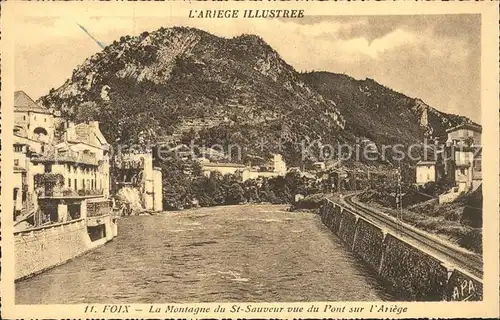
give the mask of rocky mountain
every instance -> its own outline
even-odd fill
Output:
[[[272,152],[282,152],[290,165],[301,165],[301,142],[319,140],[323,143],[354,142],[358,138],[368,138],[377,144],[398,142],[409,143],[422,140],[424,135],[441,133],[448,127],[469,119],[442,113],[426,105],[420,100],[410,98],[386,88],[370,79],[359,81],[344,75],[323,72],[300,74],[284,61],[277,52],[256,35],[243,35],[229,39],[218,37],[197,29],[180,27],[160,29],[151,33],[145,32],[136,37],[124,36],[88,59],[74,70],[72,76],[60,87],[52,90],[38,102],[62,111],[63,116],[77,121],[100,120],[103,133],[114,143],[159,143],[176,132],[186,140],[193,138],[204,145],[221,144],[237,144],[242,147],[243,156],[262,156]]]

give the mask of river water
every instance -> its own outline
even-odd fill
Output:
[[[334,301],[392,300],[375,277],[321,222],[319,216],[311,213],[293,213],[285,211],[286,207],[269,205],[244,205],[204,208],[180,212],[170,212],[156,216],[136,216],[119,219],[119,236],[106,245],[63,265],[26,280],[16,283],[16,304],[89,303],[209,302],[222,301],[229,302]]]

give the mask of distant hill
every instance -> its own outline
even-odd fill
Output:
[[[240,144],[244,155],[263,156],[271,152],[282,152],[290,165],[301,165],[301,142],[320,139],[322,143],[353,142],[358,138],[367,138],[377,143],[410,143],[421,141],[424,135],[442,134],[446,128],[459,123],[471,121],[466,118],[442,113],[420,101],[393,91],[369,79],[360,81],[344,75],[322,72],[300,74],[259,37],[254,35],[243,35],[229,39],[218,37],[194,28],[175,27],[160,29],[151,33],[145,32],[136,37],[124,36],[88,59],[74,70],[72,76],[59,88],[53,89],[39,100],[43,105],[61,110],[62,115],[77,121],[100,120],[103,132],[111,143],[142,143],[164,141],[167,136],[178,133],[204,144]],[[260,139],[266,140],[265,149],[261,148]]]
[[[409,144],[422,142],[425,137],[431,138],[446,136],[446,129],[464,123],[473,123],[466,117],[443,113],[428,105],[418,98],[411,98],[388,88],[378,83],[372,79],[358,80],[346,75],[327,72],[302,73],[301,78],[326,98],[335,101],[348,123],[346,130],[355,136],[363,136],[379,144],[393,145],[397,143]]]

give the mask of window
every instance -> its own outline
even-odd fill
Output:
[[[23,120],[26,120],[26,116],[23,116]]]
[[[71,188],[71,178],[68,178],[68,188]]]
[[[74,182],[74,188],[76,192],[77,189],[77,180],[75,177]]]
[[[44,168],[44,172],[47,173],[51,173],[52,171],[52,164],[45,164]]]
[[[14,164],[15,166],[19,166],[19,159],[14,159]]]

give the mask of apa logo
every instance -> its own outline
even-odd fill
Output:
[[[464,279],[460,285],[461,286],[455,286],[453,287],[452,300],[457,301],[466,301],[472,298],[476,292],[476,289],[472,280],[470,280]]]

